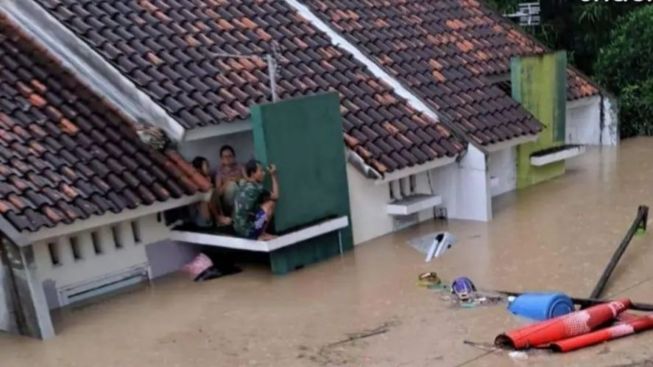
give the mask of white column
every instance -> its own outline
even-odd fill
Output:
[[[448,208],[450,218],[483,221],[490,221],[492,218],[492,207],[490,186],[485,154],[470,144],[467,153],[458,164],[457,179],[457,186],[455,203],[452,208]]]

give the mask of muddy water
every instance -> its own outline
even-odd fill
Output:
[[[607,260],[634,218],[638,204],[653,204],[653,139],[626,140],[619,149],[594,150],[570,162],[567,176],[495,200],[495,219],[490,224],[460,221],[432,222],[364,244],[345,256],[281,277],[273,277],[263,268],[249,267],[241,274],[197,285],[180,276],[169,277],[149,287],[59,315],[56,321],[58,338],[45,342],[0,334],[0,366],[310,366],[531,366],[595,366],[648,365],[641,362],[653,358],[653,331],[567,355],[530,354],[527,361],[515,361],[505,354],[489,353],[463,344],[463,340],[490,343],[499,332],[522,323],[497,306],[464,309],[452,308],[439,294],[415,286],[416,274],[430,269],[445,278],[468,274],[480,287],[516,290],[559,290],[578,296],[589,295]],[[629,296],[639,301],[653,302],[653,234],[636,237],[610,281],[608,296]],[[459,244],[432,264],[424,264],[422,255],[406,244],[409,239],[444,228],[458,235]]]

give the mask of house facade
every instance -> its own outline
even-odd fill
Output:
[[[3,330],[20,330],[27,334],[45,338],[54,335],[48,309],[59,307],[136,280],[150,279],[145,247],[168,236],[160,213],[201,200],[211,187],[209,181],[201,176],[173,149],[157,150],[141,141],[134,123],[93,92],[11,20],[3,16],[0,20],[0,67],[2,71],[0,103],[1,165],[0,226],[2,233],[2,279],[3,297],[0,306],[5,316],[0,322]]]
[[[2,48],[37,55],[44,66],[27,76],[30,65],[25,57],[3,59],[13,76],[4,74],[0,84],[15,81],[25,103],[46,111],[32,118],[42,122],[50,118],[60,131],[75,129],[84,118],[92,120],[101,131],[82,137],[52,143],[55,155],[63,145],[71,152],[56,159],[86,158],[83,148],[96,144],[106,151],[100,164],[87,168],[68,161],[70,172],[59,169],[56,185],[67,198],[31,199],[23,203],[20,195],[30,195],[16,180],[20,196],[7,190],[0,199],[0,228],[11,244],[36,269],[30,276],[35,302],[42,309],[57,308],[111,289],[102,286],[119,287],[175,271],[198,252],[185,242],[171,241],[171,226],[161,213],[202,199],[211,184],[195,175],[186,162],[203,155],[216,167],[220,145],[232,145],[240,162],[255,156],[250,115],[250,106],[331,91],[339,92],[354,242],[358,244],[434,217],[487,221],[492,219],[492,198],[517,189],[518,146],[536,141],[545,127],[512,96],[510,58],[550,52],[477,0],[411,1],[270,0],[254,1],[127,0],[113,1],[69,0],[13,0],[0,2],[4,37],[24,46],[3,43]],[[569,144],[612,145],[618,142],[615,101],[571,66],[566,72],[566,125],[564,141]],[[162,153],[137,141],[136,129],[148,125],[164,132],[176,148]],[[41,151],[6,122],[6,129],[26,151]],[[3,113],[11,121],[24,118],[20,108],[9,103]],[[3,173],[5,181],[26,179],[19,165],[15,174]],[[66,75],[73,87],[61,92],[57,75]],[[83,183],[97,173],[109,186],[103,190],[102,182]],[[110,198],[93,202],[89,199],[96,191]],[[54,210],[49,203],[62,201],[70,205]],[[83,192],[85,202],[72,206]],[[104,134],[115,141],[106,147]],[[139,173],[143,166],[150,167],[151,172]]]

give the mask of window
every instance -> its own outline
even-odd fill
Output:
[[[91,234],[93,247],[96,255],[102,254],[102,248],[100,242],[99,237],[97,232],[92,232]]]
[[[53,266],[57,266],[61,264],[60,261],[59,251],[56,243],[48,243],[47,245],[51,263]]]
[[[79,260],[83,260],[82,255],[79,246],[79,241],[78,237],[70,237],[69,242],[70,240],[70,245],[73,257],[76,261]]]
[[[139,225],[137,221],[131,221],[131,227],[133,238],[135,243],[138,244],[141,242],[141,238],[140,229]]]
[[[112,235],[114,244],[117,249],[119,249],[123,248],[123,245],[121,240],[120,233],[118,225],[116,225],[111,227]]]

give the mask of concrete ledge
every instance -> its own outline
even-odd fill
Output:
[[[586,150],[585,146],[575,145],[574,146],[560,147],[560,149],[547,154],[543,154],[533,155],[530,158],[531,165],[536,166],[542,166],[574,157],[583,154]]]
[[[281,236],[269,241],[265,241],[253,240],[221,234],[215,234],[181,230],[172,230],[170,237],[173,240],[190,243],[211,246],[241,250],[261,252],[271,252],[300,242],[312,238],[331,232],[345,228],[349,225],[348,217],[345,216],[325,221],[316,224]]]
[[[420,211],[432,208],[441,204],[443,199],[437,195],[415,194],[403,199],[390,203],[386,207],[386,212],[391,215],[408,215],[416,213]]]

